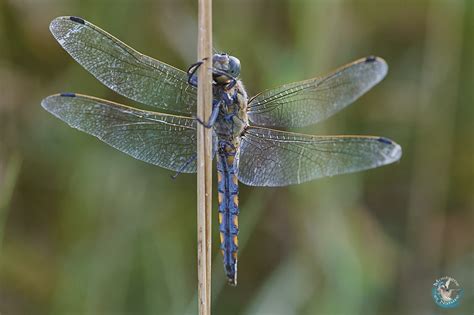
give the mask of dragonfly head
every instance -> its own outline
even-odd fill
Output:
[[[240,73],[240,61],[235,57],[229,55],[225,53],[220,53],[218,54],[214,54],[212,62],[213,70],[213,79],[219,84],[225,84],[229,83],[233,79],[238,77]]]

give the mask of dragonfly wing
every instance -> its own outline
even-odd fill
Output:
[[[57,94],[45,98],[42,102],[43,107],[57,117],[75,128],[95,136],[113,147],[135,158],[167,169],[189,173],[196,172],[196,162],[194,158],[196,154],[196,128],[195,121],[190,118],[140,110],[112,102],[79,94]]]
[[[248,113],[250,121],[257,125],[271,127],[302,127],[319,122],[331,116],[356,100],[384,78],[389,68],[383,59],[376,57],[367,57],[346,65],[323,77],[319,77],[299,82],[292,83],[273,89],[262,92],[251,99],[248,106]]]
[[[187,73],[138,52],[96,26],[77,17],[58,17],[51,22],[50,29],[55,38],[66,51],[79,63],[105,85],[116,92],[135,101],[151,106],[166,110],[188,114],[195,114],[196,98],[196,89],[187,83]]]
[[[389,139],[369,136],[314,136],[302,134],[285,132],[265,128],[249,127],[241,138],[240,151],[238,157],[238,179],[245,184],[253,186],[283,186],[301,183],[322,177],[354,172],[384,165],[397,161],[401,156],[401,147]]]

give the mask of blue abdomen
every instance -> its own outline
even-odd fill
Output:
[[[233,285],[237,285],[237,262],[238,240],[238,216],[239,212],[238,203],[238,182],[234,166],[235,149],[232,145],[224,143],[219,149],[217,161],[218,181],[219,224],[221,245],[221,249],[224,260],[224,267],[229,283]]]

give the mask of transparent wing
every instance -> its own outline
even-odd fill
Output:
[[[58,17],[51,22],[50,27],[51,32],[63,48],[79,63],[105,85],[116,92],[135,101],[151,106],[171,111],[189,114],[195,114],[196,98],[196,89],[187,83],[187,73],[164,63],[142,54],[136,51],[103,30],[88,22],[76,17]]]
[[[364,136],[314,136],[295,133],[291,133],[264,128],[250,127],[241,138],[240,150],[238,164],[238,179],[245,184],[253,186],[283,186],[301,183],[318,178],[368,169],[388,164],[399,160],[401,156],[401,147],[387,138]]]
[[[59,94],[47,97],[42,102],[42,106],[48,111],[72,127],[93,135],[115,148],[137,159],[175,171],[180,170],[186,173],[196,172],[196,161],[192,159],[196,152],[196,130],[195,121],[190,118],[145,111],[136,109],[108,101],[79,94]]]
[[[271,127],[303,127],[324,120],[347,106],[361,96],[384,78],[389,68],[383,59],[376,57],[367,57],[344,66],[326,76],[288,84],[280,87],[262,92],[251,99],[248,106],[248,113],[250,121],[257,125]]]

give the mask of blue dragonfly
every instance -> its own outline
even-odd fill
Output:
[[[389,139],[376,136],[318,136],[282,131],[277,129],[304,127],[326,119],[356,100],[384,78],[388,68],[386,62],[378,57],[366,57],[346,65],[327,75],[285,85],[267,90],[249,98],[239,78],[240,64],[238,59],[224,53],[217,53],[212,57],[213,75],[213,100],[211,117],[204,121],[196,118],[197,77],[195,73],[200,63],[193,65],[185,72],[138,52],[96,26],[78,17],[67,16],[54,19],[50,25],[50,30],[58,42],[72,57],[101,82],[114,91],[132,100],[173,114],[144,110],[89,96],[72,93],[51,95],[42,101],[42,107],[71,126],[94,136],[115,148],[139,160],[180,173],[196,173],[196,124],[200,123],[213,130],[213,148],[217,163],[218,212],[221,247],[226,275],[231,286],[237,284],[238,222],[238,183],[254,186],[276,187],[302,183],[322,177],[365,170],[395,162],[401,158],[401,147]]]

